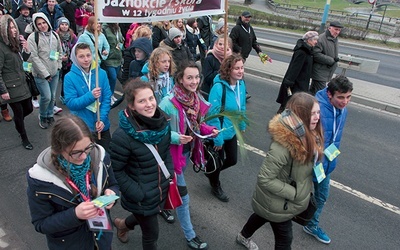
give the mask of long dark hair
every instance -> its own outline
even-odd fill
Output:
[[[12,51],[16,53],[20,52],[20,43],[18,35],[19,34],[17,31],[17,36],[15,37],[12,35],[10,25],[12,23],[14,24],[16,29],[18,30],[18,28],[16,25],[15,20],[14,22],[12,18],[9,18],[7,21],[7,35],[10,43],[9,46]]]

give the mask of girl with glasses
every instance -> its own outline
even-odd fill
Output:
[[[68,115],[57,120],[51,134],[51,146],[47,148],[38,156],[36,164],[28,170],[27,178],[28,184],[27,194],[32,221],[36,231],[46,235],[49,249],[110,249],[113,235],[112,231],[104,231],[108,229],[112,230],[111,222],[109,218],[109,210],[113,207],[114,202],[101,209],[93,204],[93,199],[103,195],[118,195],[119,189],[112,170],[109,156],[103,148],[93,142],[89,128],[81,119],[76,116]],[[95,228],[101,224],[102,228]]]

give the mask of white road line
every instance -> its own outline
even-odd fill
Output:
[[[372,203],[387,210],[397,214],[400,215],[400,208],[376,198],[365,194],[350,187],[344,185],[331,179],[330,185],[338,189],[353,195],[359,198]],[[244,144],[244,148],[263,157],[267,154],[263,151],[247,144]]]

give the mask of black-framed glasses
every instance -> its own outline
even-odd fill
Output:
[[[85,153],[87,155],[92,151],[95,146],[95,144],[94,143],[90,143],[84,150],[80,150],[72,151],[69,153],[69,156],[74,159],[79,159],[82,155],[83,154]]]

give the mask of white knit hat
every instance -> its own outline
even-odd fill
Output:
[[[169,28],[169,32],[168,36],[171,41],[178,36],[182,36],[182,32],[179,29],[175,28],[171,28],[170,30]]]

